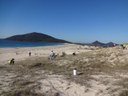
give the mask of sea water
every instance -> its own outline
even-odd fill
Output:
[[[31,42],[17,41],[4,40],[0,40],[0,48],[9,48],[22,47],[33,47],[46,46],[52,46],[59,45],[63,45],[64,43],[48,42]]]

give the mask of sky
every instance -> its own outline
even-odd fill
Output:
[[[108,42],[124,43],[128,42],[128,0],[0,0],[0,38],[5,38],[13,35],[30,33],[31,32],[38,32],[42,33],[58,38],[63,39],[74,42],[89,43],[97,40],[105,43]]]

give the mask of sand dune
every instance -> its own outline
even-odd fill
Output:
[[[128,74],[127,69],[128,63],[128,51],[127,49],[123,50],[120,46],[108,48],[102,48],[86,46],[82,46],[73,44],[64,44],[66,45],[53,46],[41,47],[19,48],[4,48],[6,49],[1,48],[0,51],[0,95],[3,96],[127,96],[128,94]],[[55,60],[48,60],[47,58],[51,52],[52,49],[58,56]],[[9,65],[7,61],[14,57],[16,61],[14,65]],[[75,76],[73,76],[73,68],[77,68],[77,72],[80,73]],[[62,53],[63,52],[67,53],[65,57],[61,57]],[[74,51],[77,55],[75,56],[71,55]],[[32,52],[31,56],[27,53]]]

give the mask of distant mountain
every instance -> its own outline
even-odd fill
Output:
[[[96,41],[92,43],[92,45],[97,46],[105,46],[105,43],[102,43],[98,41]]]
[[[4,39],[7,40],[20,41],[24,41],[37,42],[41,41],[48,42],[52,42],[65,43],[70,43],[70,42],[60,39],[55,38],[51,36],[41,33],[35,32],[30,33],[21,35],[15,35]]]
[[[117,46],[118,44],[111,42],[105,44],[110,47],[113,46]]]
[[[118,45],[118,44],[112,42],[106,43],[102,43],[98,41],[93,42],[91,45],[96,46],[101,46],[106,47],[110,47]]]

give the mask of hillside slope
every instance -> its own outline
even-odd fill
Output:
[[[70,42],[60,39],[58,39],[48,35],[41,33],[34,32],[30,33],[21,35],[15,35],[7,38],[4,40],[8,40],[19,41],[28,41],[37,42],[41,41],[48,42],[57,42],[64,43],[68,43]]]

